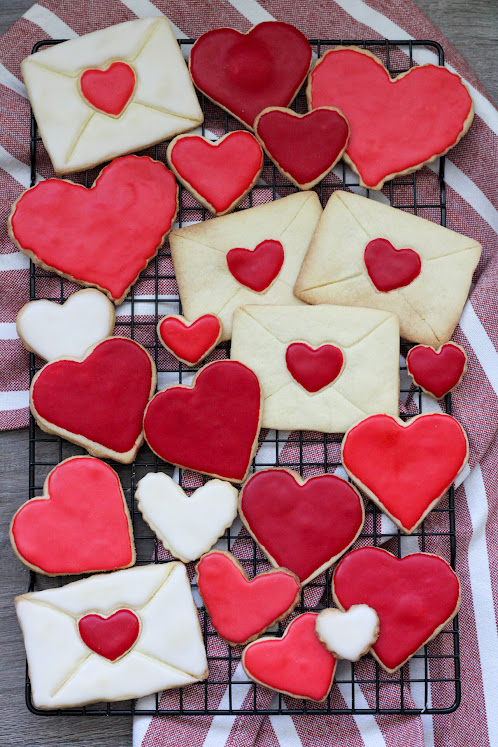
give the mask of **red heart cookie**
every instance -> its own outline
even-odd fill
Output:
[[[469,92],[459,76],[442,67],[428,64],[415,68],[393,80],[380,60],[369,52],[361,49],[340,47],[326,53],[318,62],[310,75],[308,90],[309,108],[330,106],[339,108],[347,118],[351,132],[345,156],[360,177],[362,186],[380,190],[385,181],[400,173],[410,173],[453,147],[467,131],[473,119],[473,103]]]
[[[127,464],[133,460],[143,439],[142,422],[144,410],[156,386],[156,373],[154,364],[146,350],[133,340],[115,337],[102,341],[89,350],[83,359],[58,359],[45,365],[36,375],[31,383],[30,400],[32,412],[40,427],[48,433],[54,433],[83,447],[94,456],[108,457]]]
[[[366,604],[375,610],[379,618],[379,635],[371,650],[377,660],[386,671],[395,672],[422,646],[433,638],[457,613],[460,605],[460,586],[457,576],[448,564],[439,556],[423,553],[412,554],[399,559],[381,548],[367,547],[354,550],[342,559],[335,571],[333,579],[333,596],[340,609],[347,610],[353,605]]]
[[[396,249],[387,239],[377,238],[367,244],[364,254],[364,261],[369,276],[378,291],[386,292],[409,285],[421,272],[421,260],[419,254],[410,248]]]
[[[253,126],[256,116],[265,108],[271,106],[288,106],[295,97],[307,74],[312,60],[311,47],[304,35],[295,27],[281,22],[262,22],[245,34],[230,28],[219,28],[203,34],[192,47],[189,64],[193,81],[198,89],[249,127]]]
[[[238,282],[256,292],[263,292],[269,288],[280,272],[285,258],[283,246],[280,241],[270,239],[260,242],[253,251],[245,248],[234,248],[228,251],[226,258],[229,270],[233,276]]]
[[[295,575],[284,569],[267,571],[249,580],[242,567],[233,555],[220,551],[213,551],[203,556],[196,567],[198,574],[198,587],[214,627],[220,635],[232,645],[244,644],[255,638],[278,621],[286,617],[300,600],[301,588],[299,582]]]
[[[243,487],[240,498],[240,515],[248,530],[274,566],[287,568],[296,574],[303,586],[335,562],[355,540],[360,533],[364,520],[363,502],[358,493],[348,482],[330,474],[314,476],[305,481],[295,472],[284,469],[269,469],[256,472]]]
[[[31,499],[18,509],[11,522],[10,537],[14,550],[25,564],[33,570],[50,575],[91,573],[129,567],[135,563],[135,552],[129,515],[119,479],[113,469],[104,462],[91,457],[73,457],[62,462],[49,473],[45,483],[43,497]]]
[[[342,351],[334,345],[326,344],[313,348],[305,343],[298,342],[289,344],[286,351],[286,364],[290,373],[296,381],[308,391],[315,393],[326,387],[338,378],[344,367],[344,357]]]
[[[249,644],[243,651],[242,664],[248,676],[262,685],[297,698],[321,701],[326,698],[332,685],[337,661],[319,640],[315,632],[317,613],[307,612],[293,619],[281,638],[267,637]]]
[[[284,175],[298,187],[304,190],[310,189],[320,181],[333,167],[342,156],[345,150],[349,136],[349,127],[346,119],[339,110],[329,107],[320,108],[303,115],[299,114],[289,109],[274,107],[266,109],[259,114],[254,124],[255,133],[268,155]]]
[[[122,113],[132,96],[135,88],[136,78],[133,68],[124,61],[113,62],[106,70],[94,69],[88,69],[83,72],[80,78],[80,90],[85,99],[96,109],[112,116],[117,117]]]
[[[147,408],[144,419],[145,438],[152,450],[164,460],[173,464],[234,482],[242,482],[246,476],[257,444],[262,410],[262,394],[257,377],[251,370],[239,362],[226,360],[213,362],[203,367],[196,376],[192,387],[184,386],[170,386],[155,395]]]
[[[222,333],[221,323],[217,316],[212,314],[205,314],[189,324],[181,316],[171,315],[164,318],[158,323],[157,332],[160,341],[175,357],[190,366],[196,365],[212,351],[219,341]]]
[[[263,155],[260,145],[251,133],[244,131],[235,131],[225,135],[216,142],[212,142],[203,137],[195,135],[179,135],[168,145],[167,156],[168,164],[182,184],[209,210],[216,215],[222,215],[228,213],[237,205],[255,184],[261,172],[263,164]]]
[[[467,356],[464,349],[456,343],[450,342],[443,345],[437,350],[429,346],[418,345],[410,349],[406,359],[408,371],[416,385],[421,387],[424,391],[437,399],[441,399],[458,385],[466,372],[467,364]]]
[[[442,413],[426,413],[413,418],[406,423],[397,418],[382,414],[370,416],[353,426],[345,435],[342,445],[342,462],[347,473],[362,490],[407,534],[411,534],[446,492],[466,464],[468,457],[468,442],[464,430],[454,418]]]
[[[97,614],[89,614],[80,618],[78,622],[78,629],[83,642],[94,652],[111,661],[115,661],[123,656],[133,647],[140,633],[140,622],[138,617],[131,609],[121,609],[106,617]]]
[[[49,179],[24,192],[13,206],[9,220],[9,232],[16,245],[36,263],[82,284],[98,287],[117,303],[121,303],[140,273],[156,253],[173,224],[177,209],[177,185],[173,174],[161,163],[148,158],[129,155],[116,159],[103,169],[91,189],[60,179]]]

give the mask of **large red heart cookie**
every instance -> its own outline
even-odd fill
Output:
[[[342,460],[345,470],[360,488],[407,534],[411,534],[446,492],[468,460],[468,442],[464,430],[454,418],[442,413],[426,413],[413,418],[406,423],[397,418],[382,414],[370,416],[353,426],[345,435],[342,445]]]
[[[309,392],[315,393],[326,387],[338,378],[344,366],[344,357],[342,351],[337,347],[331,344],[326,344],[313,348],[305,343],[297,342],[289,345],[286,351],[286,364],[289,371],[295,380]]]
[[[133,68],[124,61],[113,62],[106,70],[94,69],[88,69],[83,72],[80,78],[80,86],[81,92],[85,99],[96,109],[112,116],[117,117],[122,113],[132,96],[135,88],[136,78]]]
[[[229,250],[226,256],[228,267],[232,275],[238,282],[256,292],[262,292],[268,289],[280,272],[285,258],[283,246],[280,241],[270,239],[261,242],[252,250],[244,248],[234,248]]]
[[[438,399],[442,398],[458,385],[466,372],[467,364],[467,356],[464,349],[456,343],[450,342],[443,345],[437,350],[429,346],[418,345],[410,349],[406,359],[408,371],[417,386],[419,386],[427,393]]]
[[[385,181],[400,173],[410,173],[453,147],[467,131],[473,119],[473,104],[470,94],[459,76],[442,67],[431,65],[423,65],[393,79],[378,58],[365,50],[339,47],[326,53],[318,62],[310,75],[308,90],[309,108],[328,106],[339,108],[348,120],[351,132],[345,156],[360,176],[361,185],[379,190]]]
[[[89,614],[80,618],[78,622],[78,629],[83,642],[94,652],[111,661],[115,661],[123,656],[133,647],[140,633],[140,621],[136,614],[130,609],[121,609],[106,617],[97,614]]]
[[[253,126],[256,116],[265,108],[271,106],[288,106],[296,95],[308,72],[312,57],[311,47],[303,34],[296,27],[280,22],[262,22],[245,34],[230,28],[219,28],[203,34],[192,47],[189,64],[193,81],[197,88],[249,127]]]
[[[10,535],[13,548],[23,562],[34,570],[50,575],[81,574],[125,568],[135,563],[135,553],[129,516],[118,476],[106,463],[91,457],[73,457],[62,462],[51,471],[46,480],[43,497],[30,500],[17,511],[12,520]]]
[[[33,415],[42,429],[50,433],[54,433],[82,446],[95,456],[112,458],[125,463],[132,462],[143,439],[142,422],[144,410],[156,386],[156,373],[154,364],[146,350],[133,340],[116,337],[107,339],[92,347],[83,359],[59,359],[44,366],[33,379],[30,394],[30,402]]]
[[[152,450],[164,460],[173,464],[234,482],[242,482],[246,476],[257,444],[262,410],[262,394],[257,377],[249,368],[236,361],[217,361],[204,366],[196,375],[193,386],[171,386],[156,394],[147,408],[144,420],[145,438]]]
[[[254,124],[255,133],[269,156],[286,177],[302,190],[312,189],[333,167],[342,156],[345,150],[349,136],[349,127],[346,119],[339,110],[329,107],[320,108],[303,115],[286,108],[270,107],[259,114]]]
[[[399,559],[381,548],[365,547],[353,551],[343,558],[335,570],[333,581],[333,593],[336,603],[344,610],[348,610],[352,605],[365,604],[374,609],[379,617],[379,635],[371,651],[383,668],[390,672],[396,671],[423,645],[433,638],[458,611],[460,604],[460,586],[457,576],[446,562],[438,556],[422,553],[412,554]]]
[[[327,697],[332,684],[337,661],[319,640],[315,632],[317,613],[307,612],[292,620],[281,638],[267,637],[249,644],[243,651],[242,663],[247,675],[260,684],[293,697],[321,701]]]
[[[359,535],[364,521],[364,511],[363,502],[358,493],[349,483],[331,474],[315,476],[303,481],[297,473],[284,469],[269,469],[256,472],[243,487],[240,498],[240,515],[248,530],[275,567],[285,567],[295,573],[303,585],[310,581],[331,565],[343,554]]]
[[[36,263],[85,285],[98,287],[117,303],[121,303],[140,273],[156,253],[173,224],[177,209],[177,185],[173,174],[161,163],[148,158],[129,155],[116,159],[103,169],[91,189],[60,179],[49,179],[24,192],[13,206],[9,221],[9,232],[16,245]]]
[[[387,239],[377,238],[367,244],[364,254],[364,261],[369,276],[378,291],[386,292],[409,285],[421,273],[421,260],[419,254],[410,248],[396,249]]]
[[[219,341],[222,333],[222,325],[217,316],[212,314],[205,314],[189,324],[180,315],[170,315],[159,321],[157,329],[158,337],[162,344],[180,360],[188,365],[195,365],[210,353]]]
[[[213,551],[203,556],[197,565],[199,589],[213,624],[219,635],[233,645],[244,644],[255,638],[275,623],[288,615],[299,601],[301,590],[299,582],[295,575],[284,569],[274,570],[259,574],[249,581],[242,567],[233,555],[220,551]]]

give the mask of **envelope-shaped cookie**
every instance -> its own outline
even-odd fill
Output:
[[[67,173],[85,169],[123,154],[139,150],[193,128],[204,120],[184,59],[168,21],[165,17],[152,17],[118,24],[45,49],[30,56],[21,62],[21,69],[40,134],[57,173]]]
[[[55,708],[86,704],[91,702],[125,700],[168,689],[187,685],[206,678],[208,673],[206,655],[196,609],[193,600],[185,566],[177,561],[164,564],[141,566],[104,575],[95,576],[58,588],[25,594],[16,598],[16,611],[23,632],[34,704],[40,708]]]
[[[176,230],[170,234],[171,252],[185,319],[192,321],[206,313],[216,314],[220,318],[223,328],[222,341],[231,338],[233,311],[243,304],[283,304],[299,306],[304,305],[293,295],[293,288],[303,260],[322,212],[318,195],[313,192],[301,192],[255,207]]]
[[[297,307],[248,305],[237,310],[234,315],[231,356],[252,369],[258,377],[264,396],[262,427],[286,430],[315,430],[321,432],[342,433],[359,420],[373,413],[397,414],[399,405],[399,330],[397,317],[387,311],[326,305]]]
[[[382,309],[397,314],[400,321],[400,335],[406,339],[436,347],[449,340],[457,324],[468,295],[473,272],[479,260],[482,247],[474,240],[403,211],[351,193],[336,191],[326,206],[295,286],[295,295],[310,304],[328,303]]]

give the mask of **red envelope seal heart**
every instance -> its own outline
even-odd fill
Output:
[[[464,349],[455,343],[450,342],[443,345],[437,350],[429,346],[421,345],[414,346],[408,353],[406,360],[408,371],[416,385],[421,387],[424,391],[437,399],[441,399],[458,385],[462,379],[467,369],[467,356]]]
[[[234,248],[229,250],[226,256],[228,267],[232,275],[238,282],[256,292],[266,291],[272,284],[280,272],[285,258],[283,246],[279,241],[270,239],[260,242],[253,251],[245,248]]]
[[[387,239],[377,238],[367,244],[364,254],[364,261],[369,276],[378,291],[387,292],[409,285],[421,273],[421,260],[419,254],[410,248],[396,249]]]
[[[136,78],[133,68],[125,62],[119,61],[113,63],[106,69],[88,69],[83,72],[80,78],[80,89],[84,98],[96,109],[114,117],[118,117],[126,107],[132,96],[135,88]]]
[[[325,344],[315,348],[301,342],[296,342],[288,345],[285,356],[287,368],[295,380],[309,392],[315,393],[328,386],[338,378],[343,369],[345,361],[343,353],[337,346],[330,344]]]
[[[78,630],[83,641],[92,651],[113,662],[125,655],[134,645],[140,633],[140,622],[138,616],[130,609],[120,609],[107,617],[97,614],[89,614],[80,618],[78,622]]]
[[[164,318],[158,323],[157,331],[159,339],[163,345],[167,349],[181,361],[192,366],[198,363],[212,351],[219,341],[222,333],[222,324],[216,315],[206,314],[189,324],[181,316],[171,315]]]

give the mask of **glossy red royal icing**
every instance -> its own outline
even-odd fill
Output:
[[[88,69],[83,72],[80,78],[80,87],[83,97],[95,108],[107,114],[117,117],[122,113],[132,96],[135,88],[136,78],[133,68],[124,61],[113,62],[106,70],[94,69]]]
[[[295,697],[320,701],[326,697],[330,689],[335,672],[336,660],[319,640],[315,632],[316,613],[306,612],[293,620],[287,628],[282,638],[263,638],[249,645],[243,652],[243,666],[250,677],[275,690],[287,693]]]
[[[418,253],[409,248],[396,249],[387,239],[377,238],[367,244],[364,254],[364,260],[367,271],[376,289],[382,292],[386,292],[409,285],[421,273],[421,260]]]
[[[165,317],[160,323],[158,332],[162,343],[178,358],[189,363],[194,364],[203,358],[209,349],[215,345],[221,333],[221,325],[219,320],[215,315],[207,314],[200,317],[189,325],[177,317]]]
[[[345,436],[342,447],[342,461],[348,473],[371,492],[385,508],[405,529],[410,530],[418,524],[430,505],[446,492],[466,462],[468,454],[468,443],[463,429],[455,419],[443,413],[430,413],[415,418],[404,425],[393,417],[381,414],[368,417],[351,428]]]
[[[142,417],[150,395],[153,373],[152,362],[145,350],[132,340],[121,338],[109,338],[96,346],[89,356],[81,361],[59,359],[45,366],[33,382],[31,396],[36,414],[53,425],[120,453],[125,453],[133,448],[142,431]]]
[[[402,172],[427,161],[437,154],[442,154],[456,142],[472,109],[472,100],[468,91],[457,75],[444,68],[428,65],[413,68],[408,74],[393,80],[379,61],[359,50],[339,49],[327,53],[316,66],[310,76],[310,107],[332,106],[340,109],[348,120],[351,132],[346,152],[358,170],[365,186],[376,187],[390,175]]]
[[[256,540],[280,566],[293,571],[303,583],[316,571],[344,552],[354,539],[363,524],[362,502],[358,494],[349,483],[333,475],[321,475],[310,478],[301,486],[287,470],[270,469],[255,473],[244,485],[241,496],[241,511],[250,530]]]
[[[223,639],[236,644],[241,644],[268,628],[293,606],[301,587],[293,575],[283,570],[258,575],[251,580],[247,579],[234,559],[222,552],[210,552],[201,559],[197,566],[199,590],[206,606],[213,625]]]
[[[331,344],[325,344],[315,348],[301,342],[294,342],[287,347],[285,355],[287,368],[294,379],[309,392],[315,393],[329,385],[337,379],[344,367],[344,357],[340,348]]]
[[[199,89],[251,128],[258,113],[268,106],[288,106],[297,93],[308,72],[312,58],[311,47],[303,34],[293,26],[280,22],[265,22],[257,25],[245,34],[229,28],[219,28],[203,34],[193,46],[190,56],[190,69],[194,83]]]
[[[411,348],[406,359],[408,371],[416,384],[439,400],[457,386],[465,372],[467,361],[466,353],[461,347],[450,342],[445,344],[437,351],[428,346],[420,345]]]
[[[60,179],[49,179],[26,191],[17,202],[11,221],[13,234],[22,249],[50,268],[74,278],[77,282],[96,286],[108,292],[115,301],[121,298],[161,245],[163,236],[170,230],[177,211],[177,186],[174,176],[163,164],[149,158],[130,155],[116,159],[104,168],[91,189]]]
[[[180,137],[174,144],[169,155],[170,162],[182,180],[188,184],[218,213],[224,213],[247,192],[256,178],[262,166],[263,156],[260,145],[251,133],[243,131],[236,131],[229,134],[217,143],[213,143],[200,136],[192,136]]]
[[[99,655],[111,661],[115,661],[120,658],[132,648],[138,638],[140,630],[140,622],[138,617],[131,609],[120,609],[108,617],[104,617],[99,614],[89,614],[80,618],[78,624],[79,633],[86,646]]]
[[[197,375],[193,387],[172,386],[156,394],[147,408],[144,420],[144,429],[146,441],[156,454],[168,462],[201,472],[236,481],[243,481],[252,456],[253,445],[259,432],[261,401],[261,392],[257,376],[244,365],[236,361],[217,361],[202,368]]]
[[[263,292],[272,284],[280,272],[285,258],[283,246],[280,241],[268,239],[259,243],[253,250],[242,248],[234,248],[229,251],[226,256],[228,267],[232,275],[238,282],[256,292]]]
[[[128,518],[124,508],[124,502],[118,475],[106,463],[91,457],[77,457],[59,464],[49,475],[46,490],[46,498],[30,500],[21,507],[14,516],[11,529],[17,551],[27,563],[49,574],[74,574],[111,570],[129,565],[133,559],[133,547],[130,539]]]
[[[379,617],[379,636],[373,647],[374,652],[385,667],[392,670],[397,668],[431,637],[438,628],[453,615],[459,603],[460,587],[457,576],[442,558],[422,553],[409,555],[400,560],[381,548],[366,547],[354,550],[344,557],[337,566],[333,580],[334,596],[342,607],[347,610],[354,604],[366,604],[375,610]]]

